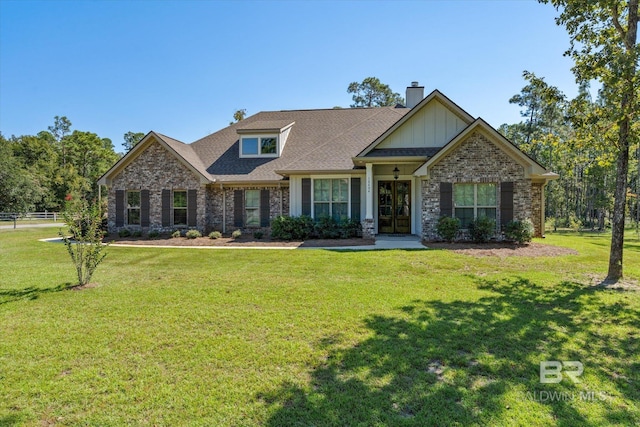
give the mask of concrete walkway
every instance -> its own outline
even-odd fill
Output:
[[[375,249],[426,249],[426,247],[422,245],[420,237],[415,235],[377,235],[375,242]]]
[[[139,245],[116,243],[110,245],[116,247],[151,248],[176,248],[199,249],[254,249],[263,250],[267,249],[272,250],[276,249],[285,250],[293,250],[297,249],[304,250],[322,249],[327,250],[346,250],[350,251],[367,250],[379,250],[400,249],[405,250],[428,249],[422,245],[419,237],[414,235],[395,236],[391,235],[376,236],[375,245],[348,246],[330,247],[304,247],[260,246],[248,246],[244,247],[238,246],[181,246],[159,245]],[[61,243],[63,239],[57,238],[50,238],[48,239],[40,239],[40,241],[49,242]]]

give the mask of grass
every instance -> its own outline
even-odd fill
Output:
[[[640,423],[640,292],[593,289],[590,274],[605,275],[609,240],[608,235],[550,235],[544,243],[576,248],[581,254],[550,258],[475,258],[446,251],[379,251],[375,252],[154,249],[112,247],[93,278],[98,286],[80,291],[64,290],[74,281],[74,271],[63,244],[37,242],[38,238],[56,236],[57,228],[0,230],[0,425],[262,425],[273,426],[296,425],[484,425],[636,425]],[[579,361],[585,365],[581,383],[540,384],[539,363],[544,360]],[[640,279],[640,242],[631,238],[626,242],[625,273],[630,279]]]

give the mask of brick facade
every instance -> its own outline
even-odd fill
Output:
[[[205,234],[213,230],[231,232],[237,228],[234,223],[234,200],[235,190],[255,189],[260,190],[269,189],[269,211],[271,220],[282,214],[289,215],[289,186],[272,187],[261,186],[220,188],[219,184],[202,185],[197,176],[157,142],[154,142],[114,177],[108,191],[108,217],[109,231],[116,232],[123,228],[140,229],[144,232],[155,230],[167,233],[178,228],[195,228]],[[162,227],[162,193],[163,189],[176,190],[197,190],[196,227],[177,226],[171,225],[167,227]],[[127,225],[116,227],[116,208],[115,195],[117,190],[149,190],[149,212],[150,226],[142,228],[138,225]],[[268,228],[240,227],[244,232],[263,231],[268,232]]]
[[[116,224],[116,190],[149,190],[149,214],[150,226],[143,228],[143,232],[154,230],[169,232],[179,228],[195,228],[204,233],[216,230],[229,233],[239,228],[246,234],[259,230],[269,234],[269,227],[237,227],[235,223],[235,200],[236,190],[269,190],[269,219],[289,214],[291,196],[287,181],[270,185],[221,187],[220,183],[212,184],[202,184],[199,176],[181,162],[161,144],[154,141],[112,178],[108,192],[108,223],[110,232],[120,231]],[[440,183],[496,183],[497,223],[500,224],[501,182],[513,182],[513,219],[532,219],[537,237],[545,231],[542,218],[544,183],[532,183],[525,175],[524,167],[507,154],[481,132],[477,131],[470,135],[451,152],[429,168],[428,177],[420,182],[422,204],[420,212],[422,224],[422,237],[426,240],[437,239],[436,225],[440,215]],[[196,227],[162,226],[162,190],[196,190]],[[364,237],[373,237],[376,233],[373,220],[362,220]],[[141,229],[140,226],[128,225],[119,228]],[[365,203],[365,193],[360,202]],[[501,236],[497,231],[496,238]]]
[[[238,186],[221,189],[215,188],[214,184],[214,188],[210,188],[211,195],[208,207],[210,214],[211,221],[209,224],[212,229],[220,231],[231,232],[238,229],[244,232],[252,232],[260,230],[267,234],[270,232],[269,227],[236,227],[235,222],[235,190],[269,190],[269,208],[270,221],[281,215],[289,216],[289,188],[284,186],[278,187],[254,186]],[[223,199],[225,208],[224,221],[222,211]]]
[[[126,220],[124,227],[116,227],[115,216],[116,209],[115,194],[116,190],[149,190],[149,208],[150,226],[144,230],[172,231],[178,227],[163,227],[161,219],[162,199],[162,189],[179,190],[197,190],[197,230],[204,231],[206,213],[206,191],[195,174],[178,160],[157,142],[154,142],[114,177],[108,191],[108,219],[109,231],[116,232],[121,228],[140,229],[140,226],[132,225],[126,225]]]
[[[536,237],[541,237],[544,233],[544,224],[542,223],[543,215],[543,207],[544,185],[543,183],[533,183],[532,186],[532,210],[531,219],[534,226],[534,233]]]
[[[422,181],[422,237],[426,240],[433,240],[438,238],[436,230],[437,223],[440,216],[440,182],[457,183],[495,183],[497,187],[497,223],[500,224],[500,182],[514,182],[513,201],[513,213],[514,219],[531,219],[535,222],[532,210],[532,184],[530,179],[525,178],[524,168],[479,132],[475,132],[466,139],[452,152],[429,168],[429,178]]]

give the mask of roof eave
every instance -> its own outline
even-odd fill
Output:
[[[355,166],[363,166],[368,163],[383,164],[402,163],[406,163],[425,162],[430,158],[427,156],[379,156],[375,157],[353,157],[352,160]]]
[[[342,175],[347,174],[352,175],[356,174],[357,175],[365,173],[365,169],[330,169],[322,170],[316,169],[314,170],[309,169],[305,170],[279,170],[273,171],[276,173],[285,177],[288,177],[294,175]]]

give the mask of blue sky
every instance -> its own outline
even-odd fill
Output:
[[[54,115],[67,116],[75,129],[90,131],[113,140],[119,152],[124,132],[154,130],[188,143],[228,125],[235,110],[245,108],[249,115],[268,110],[349,107],[352,97],[345,91],[349,83],[373,75],[402,95],[411,81],[419,81],[427,93],[437,88],[471,114],[495,125],[520,121],[519,108],[507,101],[523,87],[522,70],[531,70],[572,97],[576,93],[571,60],[562,56],[570,41],[564,29],[555,25],[556,10],[529,0],[478,1],[163,1],[159,0],[119,1],[0,0],[0,130],[5,136],[37,133],[53,123]]]

